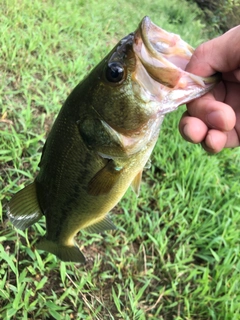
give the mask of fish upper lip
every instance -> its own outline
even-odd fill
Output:
[[[152,63],[155,68],[178,68],[183,71],[190,59],[194,51],[194,48],[180,38],[180,36],[176,34],[168,32],[159,27],[152,22],[149,17],[145,16],[142,20],[138,28],[135,33],[135,51],[143,64]]]

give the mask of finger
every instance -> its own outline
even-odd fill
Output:
[[[216,153],[220,152],[223,148],[231,148],[238,147],[240,144],[239,138],[237,133],[235,129],[230,131],[231,132],[223,132],[214,129],[210,130],[209,130],[204,141],[202,143],[203,148],[207,151],[211,153]]]
[[[238,83],[229,82],[225,82],[225,90],[226,88],[224,102],[233,108],[235,112],[238,112],[240,108],[240,82]]]
[[[234,70],[238,68],[240,64],[239,46],[240,40],[240,25],[219,37],[215,38],[200,45],[195,51],[189,63],[186,68],[186,71],[197,74],[197,75],[206,77],[211,75],[217,71],[222,72],[228,72]]]
[[[209,130],[204,141],[202,143],[202,147],[207,151],[211,153],[217,153],[221,151],[226,145],[227,141],[227,134],[224,132],[219,131],[214,129],[210,130]]]
[[[212,94],[208,92],[208,94],[187,104],[188,114],[193,117],[198,118],[204,122],[208,128],[216,129],[223,131],[231,131],[234,127],[236,123],[236,117],[235,113],[232,108],[228,105],[219,101],[216,101]]]
[[[188,112],[185,112],[182,117],[179,124],[179,130],[183,138],[188,141],[194,143],[198,143],[202,142],[205,138],[208,130],[208,127],[200,119],[189,116]]]
[[[239,136],[236,129],[234,127],[234,130],[230,130],[232,131],[226,133],[227,135],[227,141],[225,145],[225,147],[230,148],[238,147],[240,144]]]
[[[238,85],[239,87],[240,79],[240,69],[237,69],[231,72],[227,72],[222,75],[223,80],[226,80],[230,82],[236,82]]]

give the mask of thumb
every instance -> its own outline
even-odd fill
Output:
[[[200,45],[194,52],[186,68],[186,71],[192,73],[205,77],[209,76],[216,72],[229,72],[239,68],[240,64],[240,25],[218,37],[208,41]]]

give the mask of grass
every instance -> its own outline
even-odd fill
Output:
[[[239,20],[238,18],[240,11],[240,4],[238,0],[204,0],[206,1],[198,0],[187,0],[197,3],[200,8],[202,9],[204,18],[214,31],[215,32],[223,33],[239,24]]]
[[[99,235],[80,232],[77,240],[87,259],[86,265],[60,262],[53,255],[32,250],[34,243],[38,237],[44,234],[45,224],[43,220],[24,231],[15,230],[6,218],[6,205],[12,195],[32,180],[38,171],[38,164],[45,139],[53,121],[69,92],[111,48],[122,37],[135,29],[143,15],[149,15],[154,22],[168,30],[181,34],[182,38],[195,46],[207,38],[206,27],[197,18],[198,8],[191,4],[174,0],[162,1],[142,1],[124,0],[120,2],[88,0],[51,1],[3,0],[0,5],[1,20],[0,55],[1,90],[0,99],[0,239],[0,319],[136,319],[238,320],[240,311],[240,261],[239,242],[240,236],[239,149],[222,151],[219,155],[209,156],[198,146],[183,141],[178,132],[178,121],[185,107],[167,116],[163,124],[159,140],[152,157],[152,167],[144,173],[140,196],[137,200],[130,189],[111,215],[118,230]]]

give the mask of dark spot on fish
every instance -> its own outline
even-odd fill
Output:
[[[75,193],[79,193],[79,188],[80,190],[79,185],[76,184],[73,189],[74,189]]]
[[[74,193],[75,200],[76,199],[79,197],[79,193]]]

